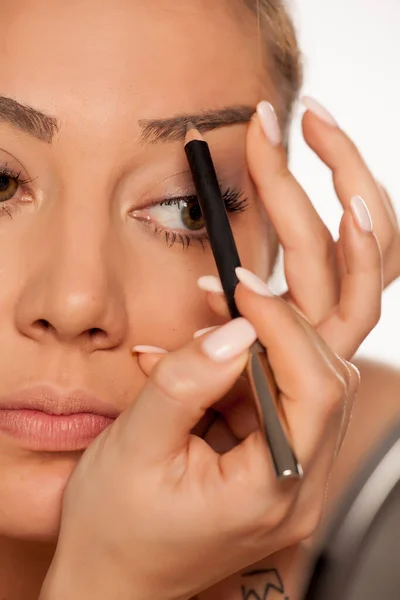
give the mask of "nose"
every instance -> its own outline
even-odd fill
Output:
[[[118,277],[116,265],[112,258],[116,254],[111,251],[113,243],[105,225],[99,222],[95,224],[89,219],[76,218],[76,214],[69,220],[65,214],[47,224],[45,236],[43,230],[36,234],[34,257],[26,257],[29,269],[17,302],[15,315],[17,329],[24,335],[36,341],[43,343],[56,340],[60,343],[76,345],[89,352],[113,348],[121,344],[126,334],[128,320],[121,281]]]

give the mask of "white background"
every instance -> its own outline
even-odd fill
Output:
[[[304,94],[313,96],[326,106],[340,124],[356,142],[375,176],[385,185],[392,197],[398,216],[400,214],[400,0],[291,0],[290,4],[296,22],[305,61],[305,77]],[[298,112],[294,122],[292,141],[292,169],[312,199],[324,221],[336,236],[341,213],[339,203],[334,192],[330,173],[306,145],[302,137]],[[400,367],[400,279],[385,292],[382,318],[380,323],[361,348],[360,354],[376,358]]]

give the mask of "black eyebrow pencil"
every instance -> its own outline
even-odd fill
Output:
[[[232,319],[241,316],[234,300],[235,289],[239,281],[234,270],[241,265],[240,260],[215,170],[208,144],[191,122],[188,126],[185,142],[185,151],[213,253]],[[246,369],[246,373],[254,397],[260,425],[268,443],[276,475],[280,479],[301,478],[303,474],[302,469],[295,456],[278,415],[279,392],[271,369],[268,362],[266,348],[257,340],[250,349],[250,354]]]

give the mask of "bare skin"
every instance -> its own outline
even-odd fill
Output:
[[[32,181],[22,185],[11,206],[12,220],[6,211],[0,218],[1,316],[1,397],[36,381],[47,381],[64,388],[84,388],[112,403],[118,413],[133,403],[147,378],[137,359],[132,362],[131,346],[148,343],[172,351],[190,340],[195,330],[225,321],[224,313],[213,310],[195,285],[199,276],[216,272],[212,256],[194,239],[186,252],[179,243],[168,249],[162,234],[153,236],[155,221],[168,218],[165,212],[151,213],[152,227],[143,223],[149,203],[192,191],[181,143],[143,144],[140,120],[164,118],[228,106],[255,106],[260,99],[260,76],[257,59],[257,45],[252,43],[236,12],[228,13],[224,2],[190,2],[190,9],[164,0],[149,2],[109,1],[99,12],[96,0],[69,2],[46,0],[14,0],[11,7],[7,4],[8,24],[2,35],[1,94],[57,118],[60,127],[52,142],[39,140],[7,122],[0,122],[0,164]],[[7,600],[36,600],[53,555],[59,526],[62,492],[83,450],[47,453],[22,450],[13,438],[0,435],[0,589]],[[246,127],[243,123],[207,134],[223,185],[243,190],[249,206],[243,213],[232,215],[232,226],[244,265],[266,281],[271,270],[273,251],[268,222],[246,167]],[[379,437],[398,410],[395,401],[400,376],[384,367],[362,364],[366,389],[361,392],[350,432],[333,479],[332,498],[336,497],[371,443],[371,436]],[[386,284],[399,274],[391,253],[400,247],[392,217],[380,207],[376,194],[368,193],[370,182],[353,191],[372,198],[370,209],[388,266]],[[311,115],[304,125],[309,144],[325,155],[319,139],[325,132]],[[380,399],[381,419],[371,418],[372,387],[385,381],[385,393]],[[263,96],[276,105],[279,97],[266,72],[262,80]],[[299,309],[309,308],[306,288],[317,284],[315,279],[296,289]],[[317,322],[331,304],[327,298],[325,307],[313,306],[311,322]],[[315,277],[332,278],[317,267]],[[203,43],[205,29],[209,45]],[[330,166],[333,158],[323,157]]]

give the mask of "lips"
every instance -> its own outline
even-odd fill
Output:
[[[83,390],[61,390],[49,385],[40,385],[20,390],[6,397],[0,398],[0,433],[10,436],[17,442],[20,447],[30,450],[56,452],[66,452],[83,450],[105,429],[112,424],[119,413],[116,409],[95,396]]]

